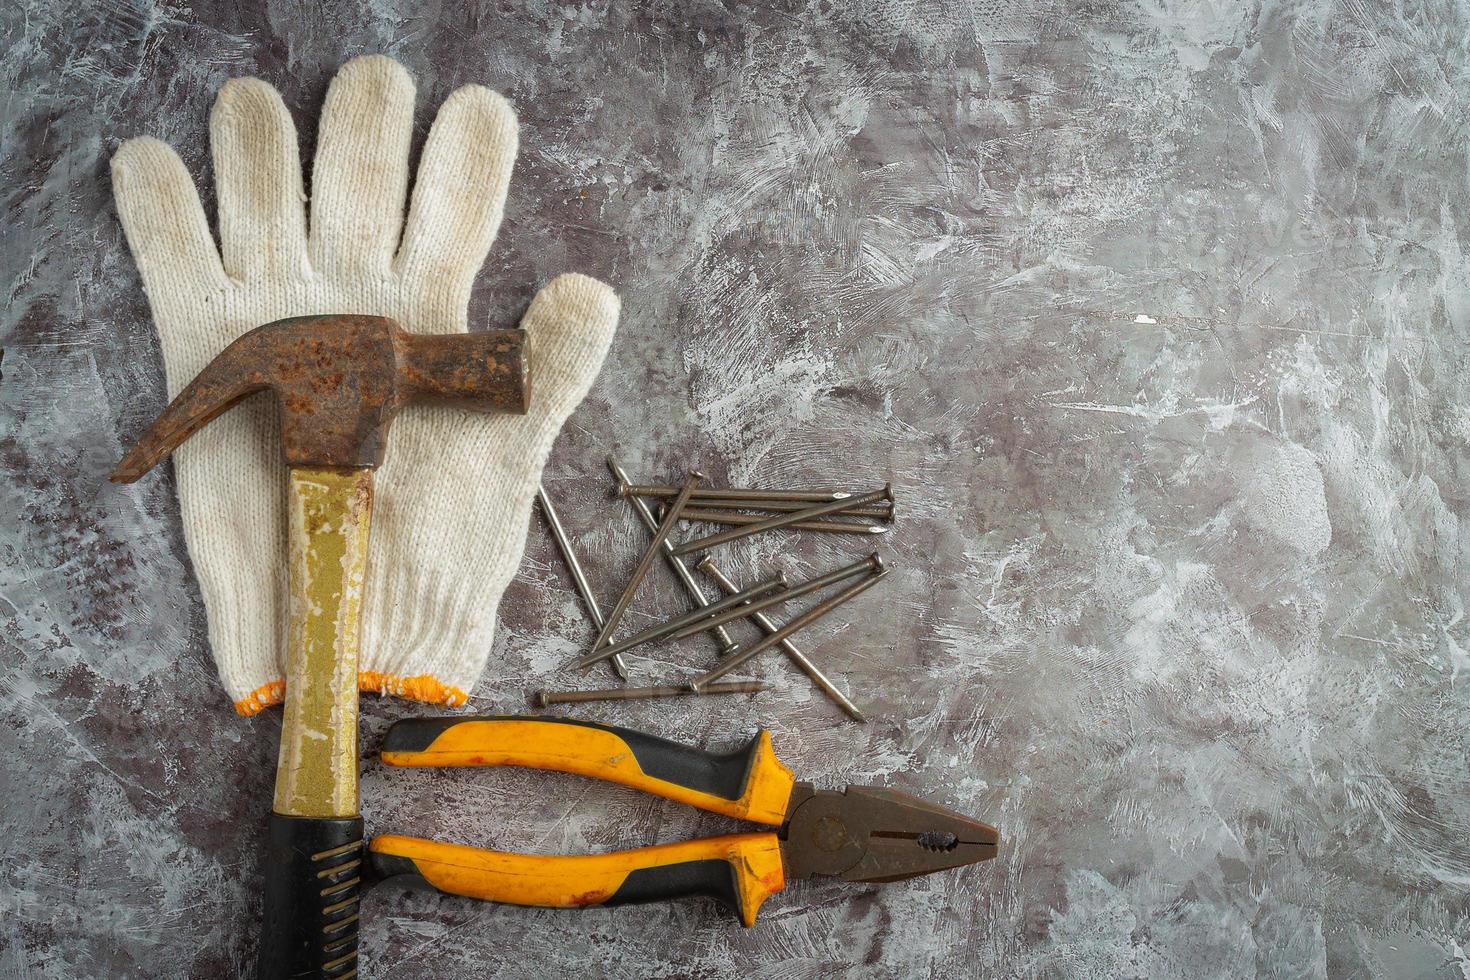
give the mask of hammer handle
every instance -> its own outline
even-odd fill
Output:
[[[299,977],[338,978],[354,975],[358,965],[359,904],[364,854],[362,817],[298,817],[271,813],[264,891],[264,923],[257,963],[259,980],[274,980]]]
[[[358,676],[361,606],[369,537],[372,470],[365,468],[293,467],[288,470],[288,547],[291,593],[285,669],[286,690],[276,788],[265,868],[264,923],[258,957],[258,976],[264,980],[292,977],[343,978],[356,976],[363,841],[357,752]]]

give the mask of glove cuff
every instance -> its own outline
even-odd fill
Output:
[[[460,707],[467,703],[468,693],[453,685],[444,683],[434,676],[426,674],[412,677],[402,677],[375,671],[360,671],[358,675],[358,691],[399,697],[408,700],[449,707]],[[251,717],[283,701],[285,694],[285,681],[279,678],[261,685],[234,703],[235,710],[242,716]]]

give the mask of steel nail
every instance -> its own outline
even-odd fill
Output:
[[[709,684],[698,690],[688,684],[633,688],[620,688],[585,691],[557,691],[539,690],[532,693],[533,702],[539,707],[562,703],[577,703],[604,700],[620,700],[680,696],[758,693],[767,689],[767,685],[758,681],[740,681]]]
[[[672,543],[666,540],[661,549],[664,553],[665,561],[697,604],[706,605],[710,601],[683,561],[672,554]],[[635,512],[651,533],[656,532],[659,524],[646,502],[638,496],[629,496],[629,500]],[[730,656],[739,647],[721,626],[711,631],[722,647],[721,656]],[[615,458],[609,455],[606,462],[609,469],[621,486],[628,485],[628,477]]]
[[[794,530],[802,530],[815,532],[866,535],[876,535],[888,533],[889,527],[853,522],[829,521],[802,521],[782,526]],[[755,515],[723,510],[711,510],[686,507],[680,519],[687,522],[699,521],[737,526],[747,526],[767,520],[769,515]]]
[[[876,571],[838,593],[822,601],[782,626],[776,631],[719,663],[714,668],[690,682],[697,688],[701,688],[734,670],[765,650],[819,619],[877,584],[888,574],[885,568]]]
[[[681,491],[655,532],[652,540],[635,568],[633,574],[612,610],[593,645],[595,651],[607,642],[615,630],[655,558],[661,551],[661,546],[678,523],[679,515],[696,486],[703,478],[703,474],[697,471],[690,473]]]
[[[691,497],[689,506],[693,508],[732,510],[751,510],[771,512],[785,512],[804,509],[811,506],[813,502],[805,501],[788,501],[713,498],[703,497],[697,493]],[[837,516],[846,517],[861,517],[888,521],[892,512],[892,504],[882,500],[877,505],[851,508],[839,512]]]
[[[595,627],[599,630],[604,626],[605,621],[589,582],[572,546],[568,535],[543,484],[538,487],[537,498],[550,531]],[[620,679],[628,679],[627,664],[620,655],[611,657],[613,669]]]
[[[867,719],[857,707],[790,639],[783,639],[778,642],[786,656],[810,678],[812,682],[839,706],[842,710],[859,723],[866,723]],[[711,558],[707,554],[696,564],[696,568],[708,576],[727,594],[733,594],[741,590],[738,585],[715,566]],[[764,613],[758,611],[749,613],[749,617],[767,635],[777,633],[778,627]]]
[[[669,638],[679,639],[714,625],[720,625],[815,591],[870,569],[875,570],[882,566],[878,554],[873,552],[868,558],[815,577],[783,591],[743,604],[732,603],[733,608],[729,608],[707,620],[701,620],[692,627],[679,628]]]
[[[695,609],[648,628],[625,640],[593,651],[572,664],[572,668],[585,669],[600,661],[641,645],[666,637],[680,630],[680,637],[702,632],[716,624],[704,625],[711,617],[758,597],[787,586],[785,574],[779,574],[739,593]],[[730,621],[724,618],[721,623]]]
[[[845,500],[832,501],[805,509],[770,518],[748,526],[736,527],[706,537],[693,540],[674,547],[673,554],[681,556],[757,534],[835,513],[847,506],[861,506],[883,498],[885,490],[878,490],[849,501]]]
[[[778,501],[823,502],[850,499],[858,495],[850,491],[796,491],[743,488],[705,488],[696,494],[700,499],[719,500],[740,499]],[[678,495],[680,488],[662,485],[635,485],[622,478],[617,489],[620,496],[674,497]]]

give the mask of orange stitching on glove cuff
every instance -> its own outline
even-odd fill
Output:
[[[374,671],[361,671],[358,676],[358,690],[399,697],[430,704],[440,704],[450,707],[463,706],[467,701],[467,694],[456,687],[444,684],[431,675],[422,675],[406,678]],[[239,715],[249,717],[283,701],[285,690],[284,680],[276,680],[262,685],[234,704]]]
[[[413,677],[404,677],[372,671],[359,672],[358,685],[360,690],[395,696],[431,704],[442,704],[449,707],[457,707],[467,703],[467,694],[456,687],[444,684],[431,675],[420,675]]]
[[[276,680],[262,685],[250,693],[247,697],[235,702],[235,708],[240,715],[248,717],[253,716],[273,705],[281,703],[284,697],[284,691],[285,685],[283,680]]]

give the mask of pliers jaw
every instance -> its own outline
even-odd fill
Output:
[[[794,788],[782,837],[782,850],[787,878],[828,875],[861,882],[889,882],[967,865],[996,857],[999,832],[992,826],[902,792],[878,787],[850,786],[842,791],[815,790],[810,784],[798,783]]]

